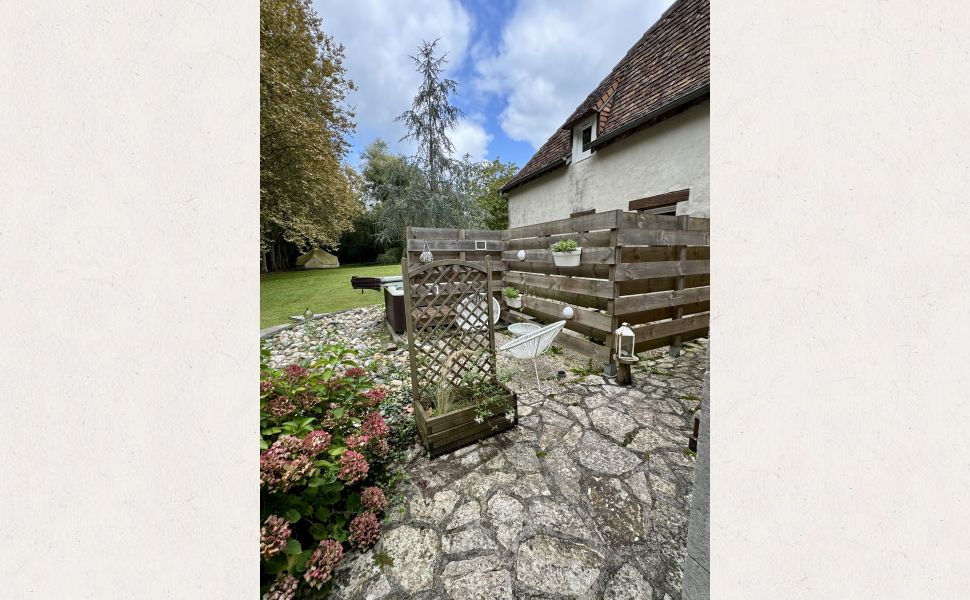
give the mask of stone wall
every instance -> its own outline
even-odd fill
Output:
[[[710,544],[710,501],[709,485],[710,479],[710,404],[709,365],[705,375],[701,412],[701,419],[695,476],[688,532],[687,555],[685,559],[684,569],[683,600],[706,600],[710,598],[709,582],[710,558],[709,554]]]

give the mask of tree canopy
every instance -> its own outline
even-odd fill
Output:
[[[363,210],[357,196],[361,178],[344,162],[350,147],[346,137],[355,129],[354,115],[345,105],[346,95],[355,88],[342,65],[344,48],[324,32],[310,0],[260,0],[260,215],[261,249],[266,267],[274,270],[288,266],[281,247],[289,243],[302,250],[312,247],[336,247],[341,233],[351,228],[353,219]]]

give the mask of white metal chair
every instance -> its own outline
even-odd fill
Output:
[[[538,391],[542,392],[541,384],[538,373],[537,358],[548,349],[565,324],[565,319],[548,325],[510,341],[498,348],[498,351],[507,353],[514,358],[523,360],[532,359],[537,382]]]
[[[463,330],[476,329],[485,329],[489,327],[489,322],[487,308],[485,305],[485,294],[475,294],[477,295],[465,297],[455,308],[456,317],[456,321]],[[492,296],[492,320],[491,325],[496,324],[500,317],[501,306],[496,299]]]

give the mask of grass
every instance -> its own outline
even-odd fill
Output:
[[[383,303],[383,292],[368,290],[352,290],[350,283],[351,275],[364,276],[379,276],[400,275],[401,269],[399,264],[385,265],[349,265],[331,269],[302,270],[263,274],[260,283],[260,327],[264,328],[289,322],[289,317],[302,314],[307,307],[316,313],[330,312]]]

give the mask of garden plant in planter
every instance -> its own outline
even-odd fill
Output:
[[[386,399],[387,388],[373,386],[365,369],[354,360],[354,351],[333,345],[325,349],[321,359],[308,367],[294,364],[278,370],[261,365],[260,390],[260,519],[261,591],[263,599],[327,598],[335,569],[347,549],[371,547],[380,537],[380,516],[389,504],[384,492],[393,478],[383,469],[390,456],[389,429],[378,406]]]
[[[406,260],[402,262],[405,286],[414,414],[421,441],[432,456],[437,456],[509,428],[517,424],[517,396],[496,380],[494,323],[498,316],[493,305],[490,260],[484,264],[464,261],[436,261],[410,269]]]
[[[575,240],[567,238],[557,242],[550,247],[554,262],[557,267],[574,267],[580,265],[581,254],[582,248],[578,246]]]
[[[507,306],[511,308],[521,308],[522,304],[522,300],[520,292],[514,287],[505,287],[503,290],[503,295],[505,299]]]

